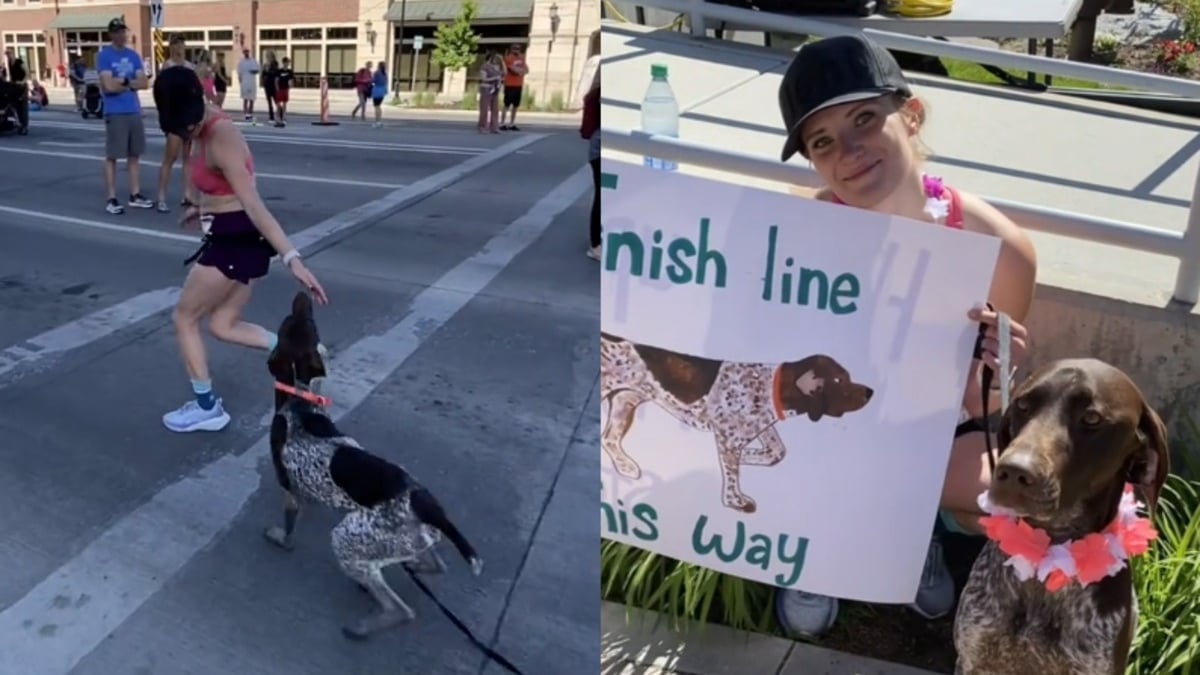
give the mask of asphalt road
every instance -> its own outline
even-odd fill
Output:
[[[497,674],[505,672],[473,646],[399,568],[388,579],[418,614],[416,621],[362,643],[345,640],[339,627],[372,608],[371,601],[337,570],[328,546],[335,513],[310,508],[301,515],[296,549],[288,554],[265,543],[260,532],[282,519],[281,497],[263,447],[273,393],[263,353],[208,341],[214,384],[235,421],[221,433],[173,434],[161,427],[160,415],[186,401],[190,391],[175,345],[168,314],[197,238],[180,230],[173,215],[132,209],[117,217],[103,212],[101,122],[54,112],[35,114],[29,137],[0,136],[0,569],[0,675],[302,675]],[[432,490],[487,562],[480,578],[446,545],[447,574],[426,579],[436,596],[478,636],[529,675],[589,672],[599,660],[598,567],[594,514],[597,499],[597,266],[584,256],[591,189],[584,144],[572,129],[527,127],[521,134],[479,135],[470,124],[417,122],[378,129],[352,124],[320,128],[303,119],[285,129],[247,128],[263,195],[290,234],[300,241],[332,301],[316,317],[333,354],[327,389],[342,425],[370,450],[403,464]],[[245,317],[274,328],[287,311],[296,282],[276,268],[257,288]],[[148,163],[161,157],[162,144],[150,118]],[[142,167],[143,193],[153,198],[157,164]],[[169,200],[178,212],[178,169]]]

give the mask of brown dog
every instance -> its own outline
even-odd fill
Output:
[[[1152,512],[1168,472],[1169,460],[1166,430],[1158,414],[1146,403],[1140,390],[1123,371],[1095,359],[1058,361],[1037,371],[1018,387],[1001,422],[997,440],[1001,450],[988,494],[993,505],[1010,509],[1035,528],[1046,530],[1053,543],[1072,541],[1103,530],[1114,521],[1125,484],[1140,488]],[[989,541],[976,561],[959,603],[954,632],[961,675],[1123,675],[1138,617],[1129,567],[1086,587],[1074,582],[1052,593],[1036,578],[1020,581],[995,542]]]
[[[638,344],[610,334],[601,333],[601,397],[610,407],[600,442],[618,473],[630,478],[639,478],[642,470],[626,452],[622,442],[632,426],[635,411],[642,403],[653,401],[677,419],[698,430],[712,432],[717,442],[723,477],[722,503],[728,508],[754,513],[757,504],[740,490],[740,465],[773,466],[782,460],[787,450],[773,426],[786,418],[803,415],[815,422],[826,416],[837,417],[862,409],[872,397],[873,389],[854,381],[845,368],[828,355],[813,355],[798,361],[771,364],[722,361],[678,353],[652,346]]]

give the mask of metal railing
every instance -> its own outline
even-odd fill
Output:
[[[824,35],[863,33],[884,47],[1041,73],[1071,77],[1200,99],[1200,82],[1121,70],[1099,66],[908,36],[791,16],[752,11],[698,0],[640,0],[640,4],[689,14],[693,32],[705,37],[705,20],[710,17],[773,32]],[[1028,229],[1176,258],[1179,262],[1172,299],[1190,306],[1200,302],[1200,183],[1198,170],[1185,230],[1178,232],[984,196],[987,201]],[[814,187],[822,185],[815,171],[808,168],[635,131],[602,128],[603,145],[608,149],[639,155],[646,155],[777,182]]]

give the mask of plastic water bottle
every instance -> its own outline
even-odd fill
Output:
[[[644,133],[677,138],[679,134],[679,108],[672,89],[668,81],[668,69],[666,65],[654,64],[651,68],[652,79],[647,89],[641,104],[641,129]],[[644,156],[644,166],[661,170],[674,171],[678,169],[678,164],[674,161],[648,156]]]

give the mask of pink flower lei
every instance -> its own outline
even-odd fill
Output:
[[[1117,573],[1126,566],[1129,558],[1145,553],[1158,534],[1149,519],[1139,516],[1132,486],[1126,484],[1115,520],[1102,532],[1089,534],[1079,539],[1052,545],[1049,535],[1042,529],[1034,528],[1011,511],[991,504],[985,491],[977,500],[981,510],[992,515],[979,519],[987,537],[998,544],[999,549],[1010,558],[1004,563],[1013,569],[1018,579],[1025,581],[1036,577],[1052,593],[1076,580],[1084,587]]]
[[[948,215],[949,206],[945,198],[946,189],[940,177],[923,174],[922,179],[924,193],[926,197],[926,202],[923,210],[938,223],[942,223]]]

